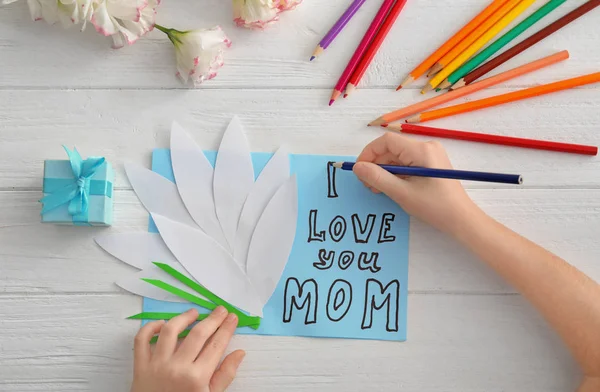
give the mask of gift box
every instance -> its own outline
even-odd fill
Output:
[[[104,157],[89,157],[84,161],[75,148],[72,152],[65,147],[70,160],[48,160],[44,161],[43,197],[40,201],[43,205],[41,216],[42,223],[50,223],[83,226],[108,226],[112,225],[113,207],[113,192],[114,172],[110,163],[105,161]]]

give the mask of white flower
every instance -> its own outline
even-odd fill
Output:
[[[156,9],[161,0],[26,0],[33,20],[44,20],[49,24],[54,24],[60,21],[65,28],[83,23],[81,30],[84,30],[88,21],[92,23],[98,32],[106,36],[111,36],[113,40],[113,48],[123,47],[125,43],[132,44],[139,38],[154,28]],[[3,0],[2,4],[8,4],[18,0]]]
[[[113,40],[113,48],[121,48],[126,43],[130,45],[138,40],[142,36],[152,30],[155,24],[156,8],[160,4],[160,0],[95,0],[94,9],[90,20],[98,32],[106,36],[111,36]]]
[[[122,233],[95,238],[96,242],[109,253],[142,271],[124,276],[116,282],[119,286],[135,294],[159,300],[174,302],[187,302],[188,298],[158,287],[143,279],[155,279],[168,283],[188,293],[192,287],[174,279],[153,264],[156,260],[170,266],[237,308],[262,317],[263,309],[277,286],[288,260],[295,238],[298,210],[297,182],[295,175],[291,176],[287,151],[280,148],[269,161],[255,182],[251,153],[240,122],[235,116],[223,136],[214,168],[205,157],[203,151],[181,127],[174,122],[171,133],[170,159],[175,183],[139,165],[127,164],[125,170],[136,194],[153,219],[159,233]]]
[[[279,0],[278,9],[281,11],[279,12],[284,11],[295,9],[294,8],[302,2],[302,0]]]
[[[75,24],[79,24],[85,21],[91,17],[92,7],[92,0],[27,0],[28,5],[31,16],[34,21],[43,20],[52,25],[60,21],[63,27],[67,28]],[[17,0],[4,0],[2,4],[8,4]]]
[[[303,0],[233,0],[234,21],[239,26],[254,29],[262,29],[278,20],[279,13],[292,9]]]
[[[224,65],[223,56],[224,49],[230,47],[231,43],[219,25],[210,29],[202,29],[186,31],[180,31],[156,25],[157,29],[164,32],[169,38],[174,45],[176,54],[177,72],[177,76],[182,80],[185,85],[190,79],[195,87],[207,80],[214,78],[217,74],[217,70]]]

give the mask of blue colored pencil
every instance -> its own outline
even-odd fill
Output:
[[[393,174],[410,176],[429,177],[451,179],[473,181],[501,183],[512,184],[523,184],[522,176],[513,174],[492,173],[442,169],[437,169],[421,167],[386,165],[377,165],[385,170]],[[335,162],[332,166],[344,170],[353,170],[355,162]]]

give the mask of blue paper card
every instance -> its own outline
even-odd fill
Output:
[[[278,286],[264,309],[264,316],[258,330],[239,328],[238,333],[249,334],[395,340],[406,341],[409,220],[408,215],[386,196],[373,194],[361,184],[351,172],[335,171],[327,162],[334,161],[354,160],[350,157],[291,154],[290,159],[291,172],[297,175],[299,198],[299,215],[295,240],[291,254]],[[158,149],[153,152],[152,170],[174,182],[169,150]],[[191,308],[191,304],[165,302],[144,298],[143,312],[181,312]],[[267,153],[252,153],[255,176],[259,174],[272,155]],[[207,159],[214,165],[217,152],[206,152]],[[158,232],[151,220],[148,231]],[[198,308],[201,313],[207,310]]]

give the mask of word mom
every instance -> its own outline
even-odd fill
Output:
[[[373,311],[382,309],[386,307],[387,322],[386,327],[387,332],[399,332],[398,319],[400,288],[399,280],[393,280],[384,287],[378,280],[370,278],[366,280],[365,293],[361,329],[371,329],[373,322]],[[293,309],[304,310],[304,325],[317,324],[317,316],[320,303],[318,283],[313,279],[309,279],[300,284],[297,278],[291,277],[286,281],[284,293],[283,323],[291,323]],[[331,285],[328,292],[325,307],[325,313],[328,319],[333,322],[339,322],[348,314],[353,302],[353,295],[351,283],[343,279],[337,279]]]

